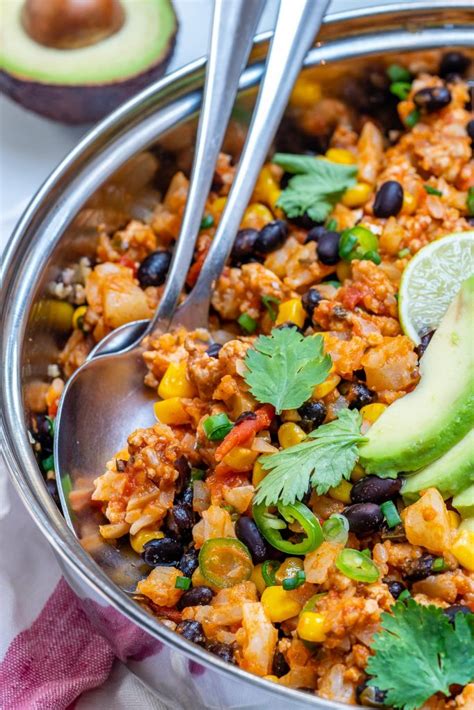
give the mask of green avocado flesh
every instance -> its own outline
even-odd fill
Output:
[[[459,513],[463,518],[468,518],[474,516],[474,483],[453,498],[452,505]]]
[[[394,476],[401,472],[417,471],[442,456],[471,430],[474,424],[474,275],[462,283],[460,290],[449,307],[420,362],[421,379],[414,391],[390,405],[368,431],[367,440],[360,448],[360,463],[368,473],[375,473],[380,476]]]
[[[116,33],[95,44],[75,49],[56,49],[44,46],[31,39],[25,31],[21,21],[21,11],[25,0],[9,0],[2,5],[0,17],[0,33],[2,40],[0,47],[0,69],[18,78],[48,84],[71,85],[92,85],[118,81],[140,74],[161,61],[167,56],[177,28],[176,17],[170,0],[121,0],[126,17],[123,25]]]
[[[465,436],[465,437],[446,453],[423,469],[408,477],[401,492],[407,502],[413,501],[419,497],[420,492],[430,487],[436,487],[445,499],[456,495],[453,504],[457,508],[454,502],[470,484],[474,484],[474,429]],[[474,495],[474,486],[471,485],[471,496]]]

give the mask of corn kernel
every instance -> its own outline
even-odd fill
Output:
[[[284,422],[297,422],[301,421],[301,417],[296,409],[291,409],[289,410],[283,410],[281,414],[281,420]]]
[[[351,473],[351,481],[354,483],[362,479],[366,475],[364,470],[361,465],[357,463]]]
[[[346,207],[353,208],[359,207],[365,204],[371,195],[372,191],[372,187],[366,183],[355,183],[357,184],[347,189],[343,195],[341,201]]]
[[[325,621],[326,623],[325,615],[321,613],[306,611],[301,614],[298,621],[297,630],[298,635],[301,639],[312,642],[321,643],[325,640]]]
[[[312,395],[314,399],[319,399],[323,398],[335,389],[341,380],[340,376],[334,374],[330,374],[325,381],[315,387]]]
[[[190,419],[182,403],[181,398],[177,397],[172,397],[168,399],[159,401],[154,404],[154,413],[157,420],[164,424],[173,425],[180,425],[189,423]]]
[[[273,175],[269,166],[265,165],[262,169],[256,184],[253,196],[256,202],[260,202],[265,204],[274,209],[277,201],[281,193],[281,191]]]
[[[451,549],[452,554],[454,555],[460,564],[468,570],[474,572],[474,531],[466,530],[462,530],[456,537]]]
[[[450,527],[452,530],[456,530],[459,526],[461,522],[461,518],[459,514],[453,510],[448,510],[448,514],[447,512]]]
[[[80,321],[84,316],[87,310],[87,306],[83,305],[75,309],[72,318],[72,327],[75,328],[79,328],[80,326]]]
[[[303,108],[312,106],[321,99],[321,86],[316,82],[311,80],[307,77],[301,76],[296,82],[290,97],[289,103],[292,106]]]
[[[404,191],[404,194],[402,206],[402,210],[401,211],[405,214],[412,214],[416,209],[418,205],[418,200],[411,192]]]
[[[259,459],[255,461],[253,466],[252,479],[252,485],[255,487],[261,482],[268,472],[263,467]]]
[[[298,444],[305,439],[307,435],[300,426],[292,422],[286,422],[279,427],[278,432],[278,438],[280,445],[285,449]]]
[[[266,588],[266,584],[262,574],[262,563],[254,566],[250,579],[255,585],[259,594],[263,594],[263,593]]]
[[[223,462],[235,471],[240,472],[250,471],[252,468],[255,461],[259,454],[257,452],[245,447],[236,446],[223,457]]]
[[[274,221],[274,216],[268,207],[261,203],[252,203],[245,211],[241,226],[243,228],[249,228],[260,229],[267,224]]]
[[[163,399],[178,397],[192,398],[196,395],[196,391],[194,387],[187,377],[187,366],[186,359],[178,363],[170,363],[162,379],[158,388],[158,395]]]
[[[365,406],[361,408],[360,412],[362,416],[363,420],[372,424],[380,417],[387,407],[387,405],[382,403],[374,403]]]
[[[282,586],[270,586],[265,589],[261,598],[261,602],[268,616],[272,622],[277,623],[281,622],[298,615],[301,609],[301,605],[288,591],[284,590]]]
[[[336,274],[338,279],[342,284],[346,279],[350,279],[352,275],[352,267],[350,262],[346,261],[340,261],[336,268]]]
[[[133,550],[139,554],[143,552],[145,544],[150,541],[156,539],[160,539],[164,537],[164,533],[160,531],[155,531],[143,529],[134,535],[130,535],[130,543]]]
[[[351,498],[350,494],[353,486],[350,482],[346,480],[342,480],[341,483],[336,486],[329,489],[328,493],[330,497],[343,503],[349,504],[351,502]]]
[[[356,156],[351,152],[345,149],[331,148],[326,152],[325,157],[332,162],[343,164],[355,164],[357,161]]]
[[[224,209],[227,201],[227,197],[219,197],[209,206],[209,211],[212,215],[217,222]]]
[[[293,323],[299,327],[303,327],[306,319],[306,312],[302,305],[301,298],[294,298],[283,302],[279,305],[277,318],[276,319],[276,325],[280,325],[287,322]]]
[[[279,682],[279,678],[275,675],[269,674],[271,675],[267,675],[263,676],[263,679],[273,682],[277,683]]]

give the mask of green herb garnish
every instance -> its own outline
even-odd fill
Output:
[[[282,329],[274,328],[269,336],[259,336],[251,349],[248,350],[244,362],[248,371],[244,374],[244,378],[252,394],[259,402],[272,404],[278,413],[285,409],[296,409],[308,400],[315,386],[324,381],[329,373],[332,362],[330,356],[324,353],[324,342],[321,336],[303,337],[294,326]]]
[[[259,323],[247,313],[242,313],[240,317],[237,320],[238,324],[240,325],[243,330],[249,334],[252,334],[256,329]]]
[[[327,218],[334,205],[346,190],[356,183],[357,165],[338,164],[322,158],[291,154],[278,153],[273,156],[273,161],[287,172],[294,174],[287,186],[278,199],[277,205],[282,208],[288,217],[295,218],[307,213],[310,218],[317,222],[322,222]]]
[[[443,193],[437,189],[429,185],[425,184],[424,187],[424,188],[427,193],[428,194],[438,196],[442,196]]]
[[[420,118],[420,112],[418,109],[414,109],[406,116],[405,121],[405,125],[409,128],[413,128],[418,122]]]
[[[397,81],[391,83],[390,88],[390,92],[394,95],[401,100],[406,100],[408,97],[411,90],[411,83],[403,81]]]
[[[297,445],[283,450],[269,456],[262,457],[259,461],[264,469],[270,471],[260,483],[255,496],[255,502],[270,505],[278,503],[290,504],[303,498],[310,484],[319,495],[325,494],[330,488],[337,486],[343,479],[348,479],[358,459],[358,444],[367,440],[360,433],[362,418],[357,410],[344,409],[339,414],[338,419],[323,425],[311,432],[306,440]]]
[[[211,441],[220,441],[231,431],[234,425],[232,423],[229,419],[226,413],[221,413],[210,416],[203,421],[202,427],[207,438]]]
[[[372,677],[368,683],[387,693],[385,700],[386,705],[407,710],[414,710],[420,707],[434,694],[440,692],[449,697],[451,685],[464,685],[474,680],[474,614],[457,614],[453,625],[440,608],[433,606],[421,606],[411,598],[405,604],[399,601],[392,607],[392,613],[383,613],[381,617],[381,630],[375,634],[372,646],[375,655],[369,657],[367,671]]]
[[[175,584],[175,588],[178,589],[183,590],[187,590],[190,588],[191,584],[191,580],[189,577],[181,576],[176,578]]]
[[[278,307],[280,304],[280,300],[274,296],[268,295],[263,295],[261,298],[262,303],[268,312],[272,320],[275,321],[277,317]]]

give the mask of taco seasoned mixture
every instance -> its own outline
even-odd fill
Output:
[[[215,287],[209,331],[176,331],[147,338],[144,355],[147,371],[144,386],[156,390],[155,425],[135,431],[98,474],[89,502],[104,513],[99,535],[111,545],[128,541],[147,566],[135,599],[176,632],[241,668],[279,684],[350,704],[433,710],[474,707],[474,441],[473,437],[474,209],[473,117],[467,80],[468,58],[450,51],[431,72],[407,65],[374,69],[338,97],[326,95],[309,72],[298,81],[272,157],[263,168],[226,267]],[[32,424],[37,449],[53,493],[54,477],[50,435],[63,383],[104,335],[127,321],[150,317],[161,295],[186,200],[189,179],[178,171],[147,221],[132,220],[113,233],[101,228],[95,262],[84,260],[55,287],[55,297],[74,304],[73,329],[44,393],[48,415],[38,414]],[[204,262],[232,182],[234,167],[229,155],[220,156],[187,283],[191,289]]]

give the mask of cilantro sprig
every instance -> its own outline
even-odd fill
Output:
[[[438,692],[450,695],[449,687],[454,684],[464,685],[474,680],[474,614],[457,613],[453,626],[440,608],[433,606],[421,606],[411,599],[405,604],[399,601],[392,607],[392,613],[383,613],[381,617],[381,630],[375,634],[371,649],[376,653],[368,659],[367,671],[373,678],[368,682],[386,693],[385,704],[406,710],[418,709],[429,697]]]
[[[323,340],[321,336],[304,337],[293,327],[282,329],[274,328],[269,336],[259,336],[255,342],[253,348],[248,350],[244,362],[247,368],[244,378],[252,394],[259,402],[272,404],[278,413],[285,409],[296,409],[309,399],[314,387],[325,380],[331,368],[331,357],[323,352]]]
[[[280,166],[287,172],[294,174],[278,199],[277,205],[282,208],[289,218],[294,218],[307,213],[313,221],[321,222],[325,220],[335,204],[345,191],[356,183],[357,166],[335,163],[323,158],[282,153],[276,153],[273,157],[273,162]]]
[[[303,498],[310,484],[319,495],[326,493],[329,489],[337,485],[344,479],[348,479],[358,459],[358,444],[366,440],[359,431],[362,421],[360,413],[356,410],[343,409],[339,414],[338,419],[319,427],[309,434],[308,438],[301,443],[260,459],[261,466],[269,472],[259,484],[254,501],[271,505],[278,503],[286,505]]]

